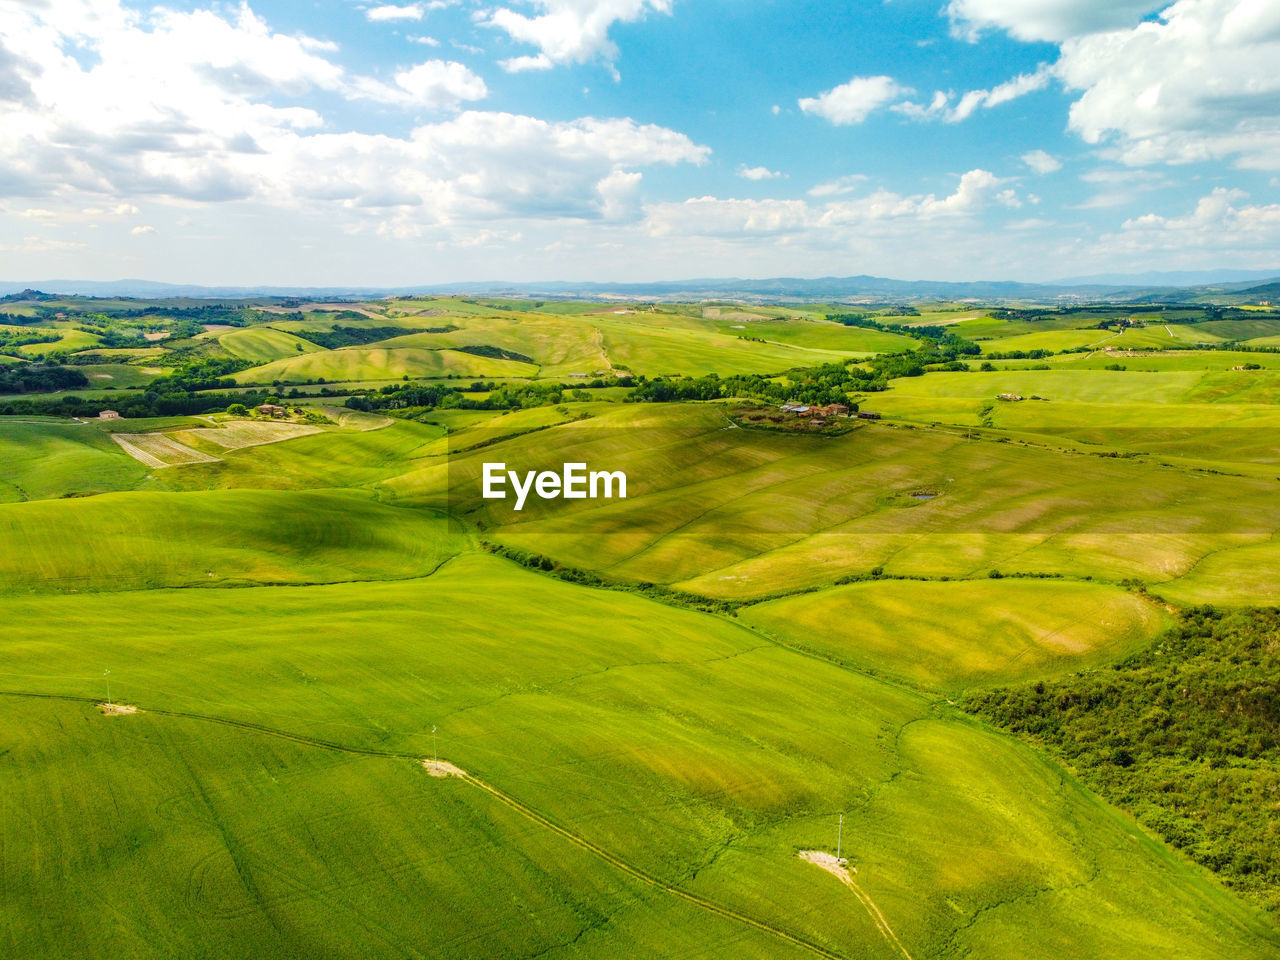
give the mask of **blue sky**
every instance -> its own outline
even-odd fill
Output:
[[[3,279],[135,277],[197,283],[398,284],[497,279],[647,280],[691,277],[872,274],[925,279],[1039,279],[1117,271],[1280,266],[1280,5],[1271,0],[916,0],[847,4],[788,0],[431,0],[144,4],[108,0],[0,3],[0,249]]]

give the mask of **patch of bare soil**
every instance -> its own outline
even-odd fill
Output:
[[[853,873],[857,872],[856,867],[849,868],[847,858],[839,858],[825,851],[807,850],[799,853],[800,858],[816,865],[842,879],[848,878]]]
[[[422,763],[424,767],[431,776],[440,778],[452,776],[459,777],[466,777],[465,771],[455,765],[445,761],[424,759]]]
[[[138,712],[137,707],[131,704],[111,703],[99,703],[98,708],[104,716],[121,716],[135,714]]]
[[[799,857],[838,877],[854,894],[867,912],[870,918],[885,940],[908,960],[914,960],[891,928],[880,909],[871,898],[853,879],[853,875],[857,870],[848,866],[847,858],[839,858],[825,851],[808,850],[797,853]]]

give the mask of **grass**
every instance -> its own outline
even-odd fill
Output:
[[[277,380],[287,383],[298,383],[310,381],[393,380],[405,377],[418,378],[453,374],[470,377],[515,376],[532,372],[534,368],[521,362],[481,357],[456,351],[415,348],[393,349],[382,347],[360,347],[308,353],[264,364],[236,374],[233,379],[242,384],[269,384]]]
[[[441,754],[568,831],[655,878],[851,956],[884,950],[884,942],[841,885],[795,857],[797,849],[828,846],[835,810],[850,811],[845,836],[862,884],[912,953],[928,956],[946,943],[1021,943],[1021,956],[1095,956],[1102,938],[1121,950],[1180,948],[1185,956],[1266,956],[1275,946],[1261,920],[1197,870],[1170,856],[1035,753],[905,691],[766,643],[742,628],[633,597],[560,584],[489,557],[463,556],[424,581],[242,590],[229,605],[219,590],[149,591],[147,620],[132,616],[130,594],[15,597],[0,604],[6,618],[29,625],[0,658],[7,685],[43,693],[92,697],[109,660],[117,698],[148,708],[210,714],[375,750],[429,754],[431,723],[439,726]],[[108,877],[129,894],[110,897],[119,952],[155,950],[158,916],[187,915],[179,939],[209,927],[227,938],[233,923],[259,956],[293,956],[307,937],[359,938],[366,955],[393,955],[400,937],[428,936],[438,957],[510,950],[521,955],[582,935],[595,953],[613,954],[656,940],[702,955],[711,918],[568,846],[458,782],[430,780],[405,761],[359,758],[159,714],[107,719],[79,705],[19,702],[24,727],[53,731],[10,756],[7,794],[45,815],[4,836],[11,863],[62,861],[59,871],[21,871],[6,903],[67,902],[68,921],[45,927],[21,907],[7,934],[24,953],[46,954],[103,929],[99,901],[73,892],[101,890]],[[727,956],[779,956],[786,947],[760,931],[725,923]],[[1029,897],[1052,897],[1056,909],[1030,926],[1017,906]],[[453,911],[394,910],[386,905],[429,893]],[[572,910],[537,909],[537,890]],[[478,894],[497,888],[518,913]],[[59,825],[73,822],[81,839],[71,844]],[[62,791],[69,769],[83,789]]]
[[[101,343],[99,336],[76,329],[71,324],[54,324],[48,327],[61,335],[57,341],[24,345],[17,350],[27,357],[42,357],[50,352],[59,351],[73,352],[91,348]],[[44,327],[37,327],[33,329],[47,329]]]
[[[303,354],[318,352],[322,349],[312,343],[290,333],[260,325],[224,333],[217,338],[218,343],[231,355],[258,364],[262,364]]]
[[[1217,476],[1145,462],[1031,445],[966,440],[962,433],[867,426],[836,438],[731,428],[717,406],[608,407],[591,420],[524,435],[455,455],[448,469],[433,461],[385,482],[388,490],[408,503],[430,504],[464,512],[506,545],[619,578],[659,582],[704,595],[745,599],[822,585],[881,567],[888,576],[984,578],[992,568],[1008,573],[1052,573],[1076,578],[1169,580],[1183,575],[1208,553],[1280,530],[1273,478]],[[625,471],[630,479],[627,500],[530,502],[518,515],[504,502],[479,499],[481,463],[501,460],[517,471],[545,467],[572,458]]]
[[[605,925],[611,947],[631,953],[678,930],[687,945],[704,956],[798,957],[773,938],[707,914],[675,898],[661,898],[557,835],[533,830],[521,816],[460,783],[434,781],[414,764],[351,756],[182,718],[130,716],[129,727],[100,718],[93,709],[5,702],[0,709],[25,734],[9,743],[7,797],[15,804],[45,804],[58,795],[45,816],[77,823],[78,840],[45,830],[2,830],[6,848],[23,851],[8,873],[1,942],[16,955],[71,956],[92,954],[108,941],[117,955],[198,958],[344,956],[529,956],[564,945]],[[34,735],[73,717],[87,728],[80,735]],[[484,909],[423,909],[423,904],[460,904],[472,896]],[[50,895],[59,899],[58,923],[44,920]],[[39,864],[58,864],[57,879],[39,874]],[[493,901],[482,894],[494,885],[505,894]]]
[[[24,422],[3,418],[0,422],[0,460],[4,465],[0,478],[0,502],[23,501],[135,488],[144,478],[147,470],[128,456],[95,424],[78,424],[74,422]]]
[[[798,645],[862,668],[902,678],[925,688],[952,691],[976,685],[1054,676],[1121,655],[1153,639],[1169,620],[1159,606],[1121,589],[1095,584],[1034,580],[989,580],[931,583],[904,581],[867,581],[743,608],[742,618]]]
[[[144,386],[155,378],[156,374],[148,371],[154,369],[126,363],[111,363],[107,364],[96,364],[80,368],[92,385],[100,390],[108,385],[117,389]]]
[[[7,733],[0,746],[1,954],[199,957],[653,955],[713,957],[898,957],[853,891],[795,854],[833,848],[837,816],[857,883],[913,956],[1272,958],[1280,945],[1274,922],[1099,799],[1044,753],[959,711],[945,697],[999,683],[1061,682],[1141,649],[1168,619],[1163,603],[1262,603],[1274,598],[1279,356],[1152,348],[1203,330],[1170,319],[1126,334],[1133,349],[1052,356],[1045,371],[1002,360],[997,371],[900,379],[863,406],[915,422],[856,424],[842,436],[734,427],[719,404],[574,403],[508,412],[431,410],[422,422],[356,414],[316,399],[335,425],[275,444],[275,424],[222,421],[221,445],[205,420],[181,417],[102,423],[0,421],[0,512],[0,705]],[[573,373],[770,373],[904,344],[899,337],[825,322],[822,309],[678,304],[617,315],[614,305],[422,297],[369,304],[361,321],[303,304],[304,319],[217,333],[226,349],[263,364],[238,376],[242,383],[311,378],[379,386],[416,378],[563,380]],[[521,513],[478,496],[480,464],[501,459],[516,470],[577,460],[629,474],[628,500],[532,504]],[[923,313],[992,351],[1113,336],[1083,314],[1000,322],[967,307]],[[161,431],[221,459],[149,472],[110,438]],[[336,324],[452,331],[404,335],[369,347],[298,351],[292,333]],[[623,587],[591,590],[478,551],[480,539],[551,557]],[[106,718],[93,707],[109,668],[113,695],[142,712]],[[436,751],[476,779],[432,778],[417,761]],[[733,617],[656,602],[686,590]],[[494,361],[458,350],[493,345],[536,362]],[[997,403],[1005,390],[1049,400]]]
[[[140,492],[9,505],[0,510],[0,579],[15,591],[121,591],[163,587],[322,582],[403,578],[428,574],[459,546],[439,515],[385,506],[368,494],[355,491],[271,491],[239,490],[190,493]]]

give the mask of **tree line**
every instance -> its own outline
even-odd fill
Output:
[[[1202,606],[1184,614],[1181,623],[1146,649],[1110,667],[1085,671],[1065,678],[969,694],[964,706],[1056,755],[1104,797],[1127,810],[1166,841],[1219,874],[1230,885],[1275,910],[1280,908],[1280,836],[1275,813],[1280,807],[1280,608],[1224,612]]]

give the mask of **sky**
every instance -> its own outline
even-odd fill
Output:
[[[1156,270],[1280,268],[1280,10],[1278,0],[895,0],[838,3],[801,0],[278,0],[133,3],[120,0],[0,0],[0,279],[147,279],[179,283],[394,286],[462,281],[639,281],[689,278],[871,275],[931,280],[1034,280]]]

